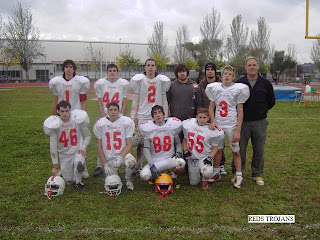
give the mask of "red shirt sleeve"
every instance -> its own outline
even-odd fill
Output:
[[[87,99],[87,95],[85,94],[80,94],[80,102],[86,101]]]

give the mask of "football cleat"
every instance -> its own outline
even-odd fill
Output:
[[[263,186],[264,184],[264,182],[263,177],[253,177],[253,181],[258,185]]]
[[[95,170],[94,174],[93,172],[93,177],[97,177],[101,175],[102,173],[103,175],[103,171],[104,172],[102,167],[97,167]]]
[[[215,172],[213,176],[207,181],[212,182],[217,182],[221,180],[221,176],[220,173],[216,172]]]
[[[86,192],[85,191],[84,184],[80,182],[76,184],[76,186],[80,193]]]
[[[223,175],[227,175],[227,173],[225,169],[225,167],[226,166],[222,165],[220,167],[220,174]]]
[[[126,185],[127,189],[133,191],[134,190],[134,186],[131,180],[129,179],[127,180],[126,181]]]
[[[243,177],[241,176],[236,176],[236,179],[234,184],[233,185],[234,187],[240,189],[243,182]]]

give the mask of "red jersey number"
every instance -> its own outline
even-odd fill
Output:
[[[221,101],[219,105],[221,107],[220,114],[221,117],[226,117],[228,114],[228,105],[226,101]]]
[[[58,141],[63,144],[64,144],[65,149],[67,146],[68,148],[69,142],[70,139],[70,141],[71,146],[77,146],[78,142],[77,136],[76,133],[77,133],[76,129],[70,129],[69,134],[69,139],[66,132],[67,131],[62,131]]]
[[[157,153],[158,153],[163,150],[164,151],[170,151],[171,149],[171,138],[168,136],[164,136],[163,139],[163,143],[162,145],[160,137],[154,137],[153,140],[154,152]]]
[[[148,103],[155,103],[155,98],[156,90],[155,86],[149,86],[148,89],[148,95],[147,100],[148,98]]]
[[[122,146],[122,140],[120,136],[121,136],[121,132],[113,132],[113,148],[116,150],[120,150]],[[107,150],[111,150],[111,145],[110,132],[106,132],[106,148]]]
[[[102,100],[103,102],[104,104],[105,102],[105,107],[107,108],[109,103],[112,102],[120,103],[119,102],[119,92],[116,92],[112,98],[110,102],[109,93],[110,92],[105,92],[105,93]]]
[[[197,134],[196,143],[194,138],[195,134],[196,133],[188,132],[188,148],[191,152],[194,148],[197,152],[202,153],[204,149],[204,146],[203,141],[206,139],[202,136]]]

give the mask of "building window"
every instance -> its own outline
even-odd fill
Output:
[[[48,81],[49,79],[49,70],[36,70],[36,80],[44,81]]]

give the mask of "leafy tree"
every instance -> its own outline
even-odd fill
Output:
[[[244,72],[244,64],[245,60],[248,55],[249,51],[249,47],[247,43],[248,35],[248,27],[244,22],[243,24],[241,15],[237,15],[234,19],[233,17],[232,23],[230,27],[231,31],[231,35],[227,37],[227,45],[226,43],[228,61],[235,69],[238,74],[240,74]]]
[[[148,47],[147,52],[148,56],[153,58],[156,56],[160,57],[160,59],[167,59],[168,57],[167,39],[168,38],[164,37],[163,28],[163,23],[161,22],[156,22],[154,25],[154,30],[152,35],[148,40]]]
[[[312,45],[311,54],[311,58],[314,63],[319,70],[320,72],[320,40],[318,39],[314,41]],[[320,36],[320,34],[317,35]]]
[[[152,55],[152,59],[153,58],[156,60],[157,68],[163,71],[164,73],[166,68],[166,67],[168,63],[170,60],[170,58],[168,57],[164,57],[160,55],[162,54],[157,53],[159,54],[156,54]]]
[[[5,47],[2,47],[1,51],[0,52],[0,64],[5,66],[6,70],[7,73],[10,66],[12,66],[17,65],[19,61],[19,57],[17,55],[16,56],[12,50]],[[9,74],[5,74],[7,75]]]
[[[208,61],[216,62],[217,60],[221,60],[222,53],[223,39],[222,35],[223,31],[223,26],[220,14],[217,9],[213,7],[211,13],[207,14],[203,19],[203,22],[201,26],[200,25],[200,30],[202,38],[202,44],[204,44],[205,50],[205,54]]]
[[[119,63],[120,67],[126,70],[128,70],[129,74],[129,78],[130,76],[130,70],[139,65],[140,61],[138,58],[135,58],[131,50],[127,44],[125,50],[120,53]],[[126,72],[125,73],[126,75]]]
[[[266,21],[262,16],[258,20],[258,27],[257,31],[253,30],[251,31],[250,50],[250,55],[257,57],[259,61],[260,69],[261,71],[265,72],[268,70],[268,66],[272,59],[271,50],[270,38],[271,30]]]
[[[187,58],[186,62],[185,60],[185,64],[191,71],[192,69],[196,70],[200,70],[200,66],[198,65],[196,61],[194,61],[189,58]]]
[[[178,28],[176,35],[176,45],[173,56],[175,63],[184,63],[188,60],[187,59],[191,57],[189,52],[184,46],[185,43],[189,42],[189,31],[187,25],[184,24]]]
[[[277,76],[278,78],[283,75],[286,69],[287,73],[289,70],[295,69],[296,64],[297,64],[295,60],[293,60],[291,56],[285,54],[285,51],[275,51],[274,55],[273,60],[270,66],[270,70],[272,74]]]
[[[21,66],[26,72],[26,78],[29,79],[29,70],[34,60],[39,58],[43,56],[43,48],[39,40],[39,33],[34,25],[32,17],[32,13],[28,7],[23,7],[22,2],[17,2],[13,9],[12,15],[10,16],[7,24],[5,24],[5,31],[4,35],[8,40],[8,47],[13,50],[14,54],[19,56],[19,62]]]
[[[90,44],[85,48],[84,52],[84,56],[85,60],[89,63],[89,68],[95,72],[95,79],[97,79],[97,75],[98,71],[100,68],[100,63],[102,62],[103,58],[103,47],[99,45],[95,47],[94,48],[92,43],[88,43]]]

